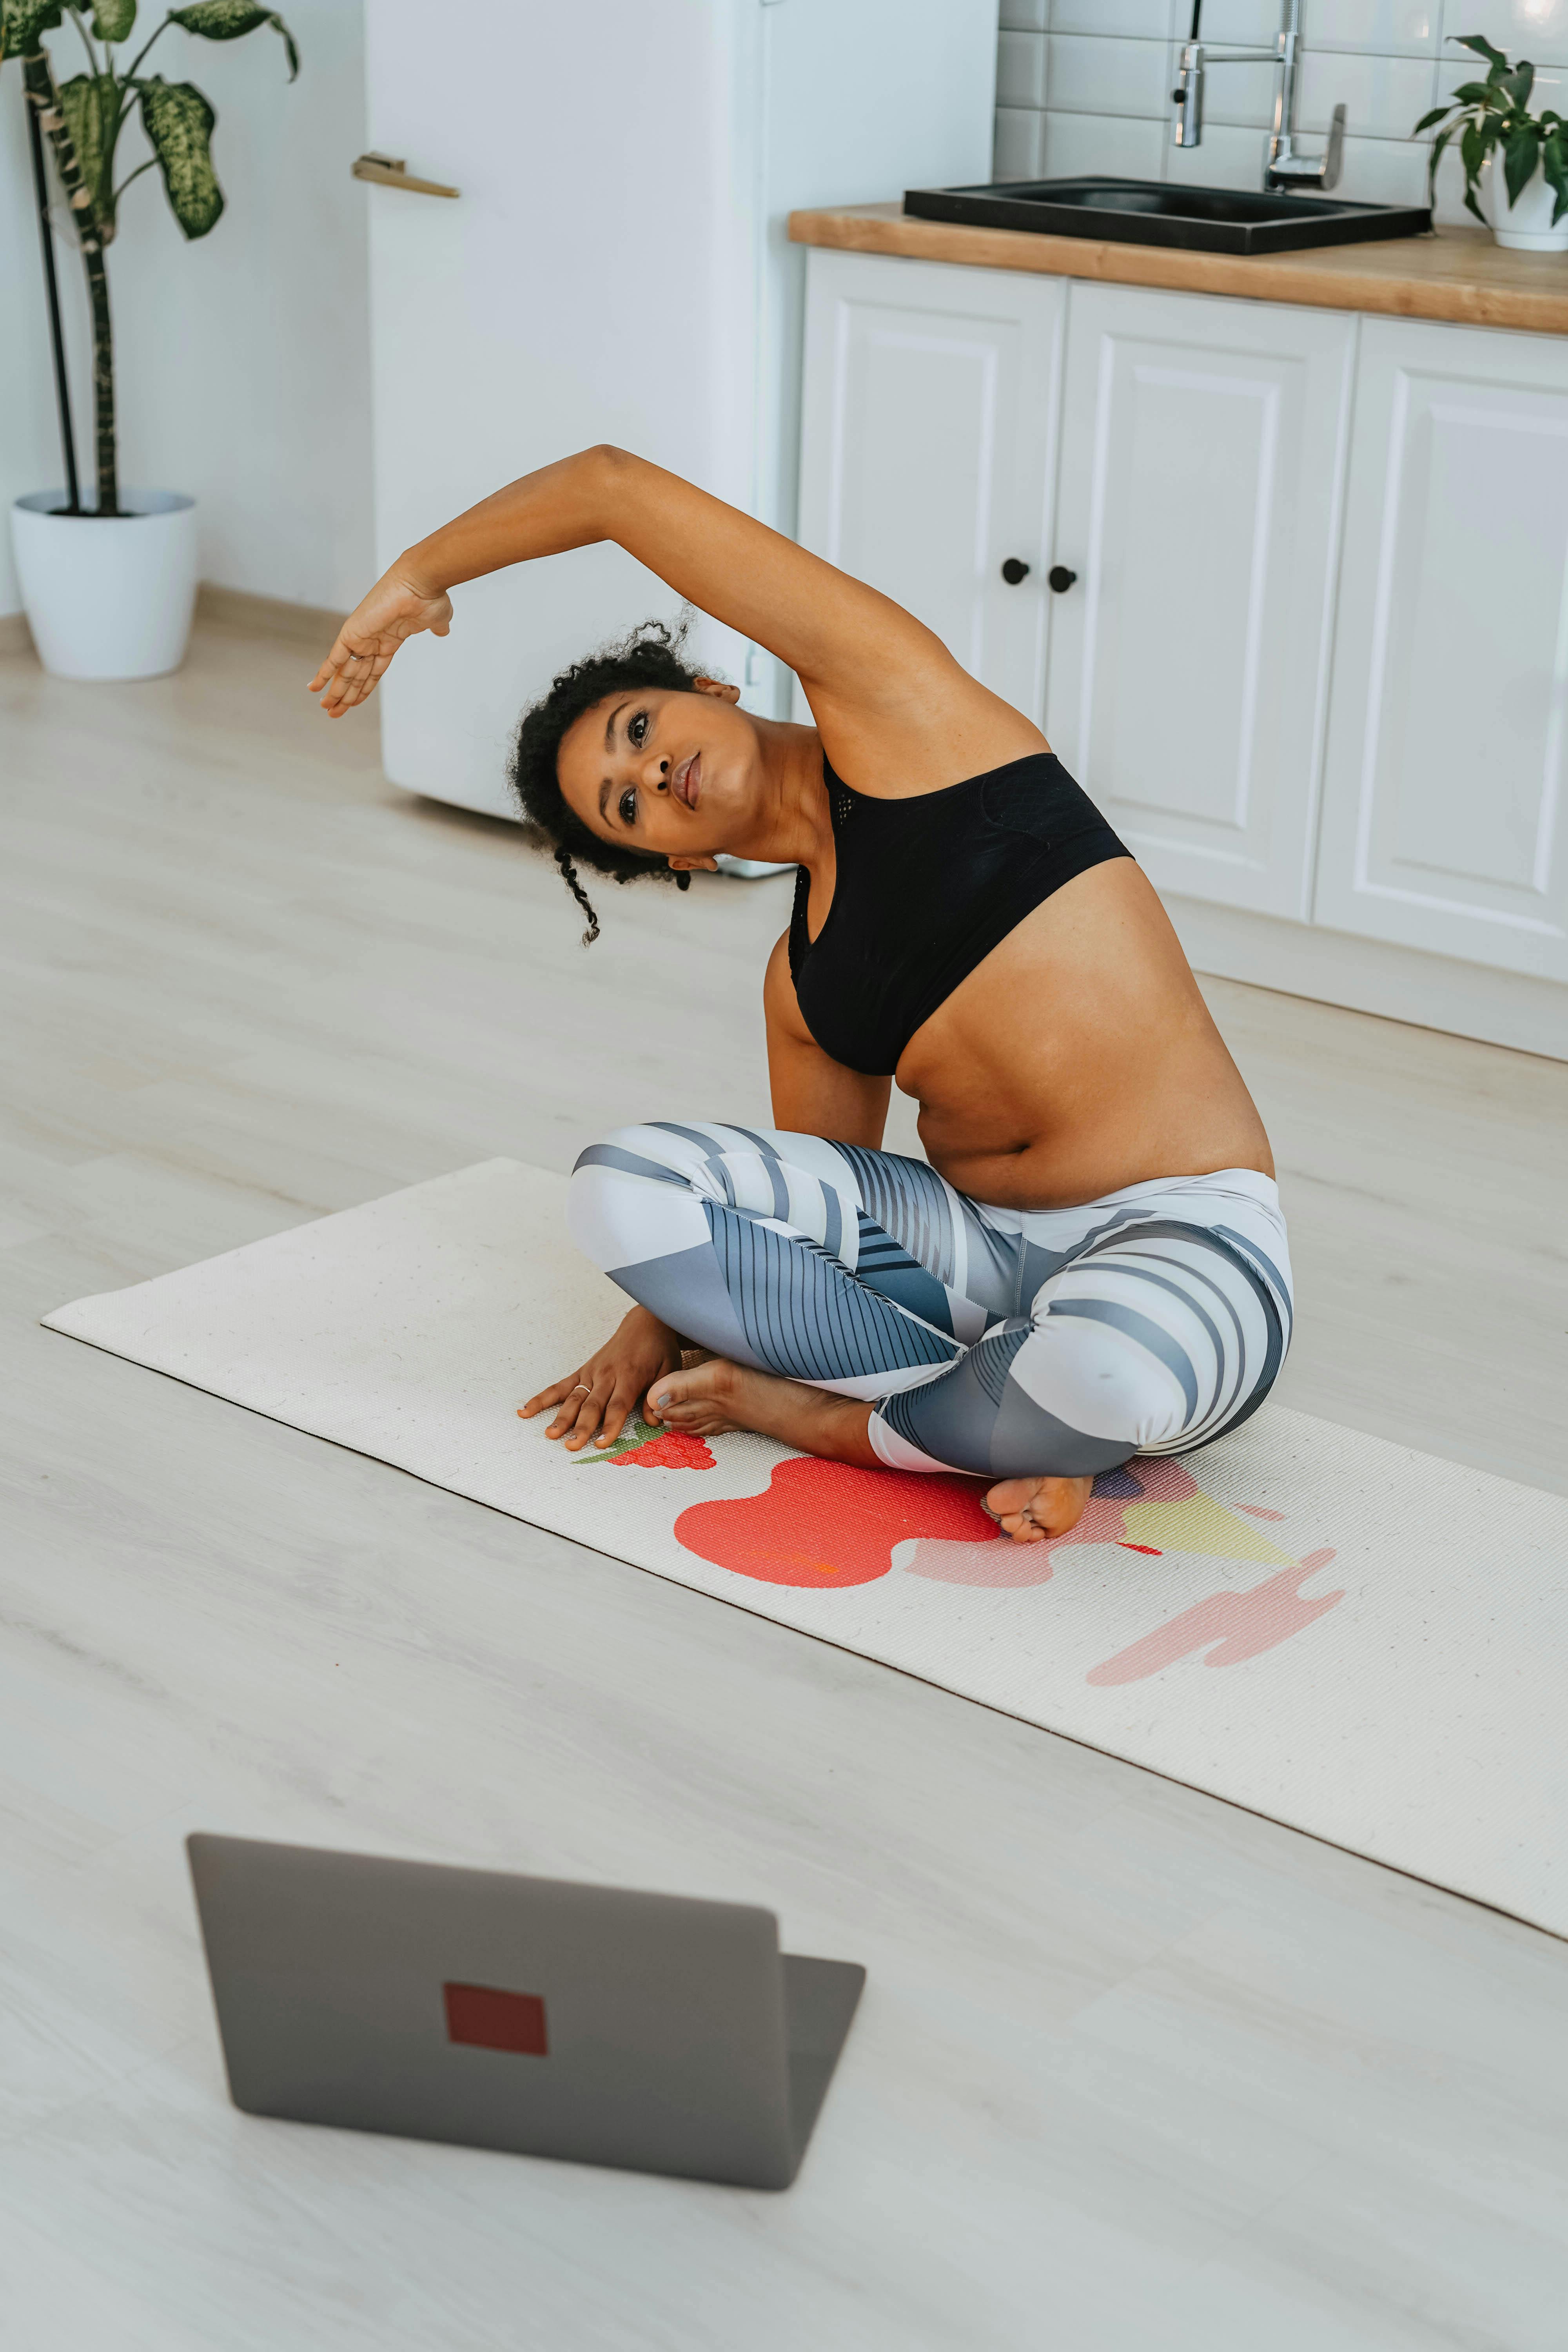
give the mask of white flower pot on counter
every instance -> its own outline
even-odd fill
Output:
[[[1542,251],[1568,251],[1568,212],[1554,227],[1552,221],[1557,194],[1542,176],[1539,164],[1514,204],[1509,204],[1506,182],[1500,163],[1491,157],[1485,167],[1489,184],[1484,203],[1498,245],[1506,248]]]
[[[18,499],[12,511],[13,545],[25,609],[40,661],[47,671],[70,678],[103,680],[151,677],[176,669],[184,657],[194,610],[197,557],[195,500],[176,493],[132,490],[120,494],[124,513],[115,518],[64,514],[65,491],[39,492]]]

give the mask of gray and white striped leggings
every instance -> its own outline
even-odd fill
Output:
[[[889,1467],[997,1475],[1099,1474],[1141,1453],[1180,1454],[1206,1444],[1255,1412],[1277,1377],[1291,1331],[1290,1276],[1285,1229],[1273,1181],[1245,1169],[1142,1183],[1072,1209],[1020,1212],[967,1199],[922,1161],[800,1134],[722,1125],[656,1121],[623,1128],[581,1154],[571,1182],[567,1220],[575,1243],[629,1295],[696,1343],[743,1364],[876,1403],[869,1441]]]

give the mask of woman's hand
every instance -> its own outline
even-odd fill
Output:
[[[549,1405],[558,1408],[545,1434],[552,1440],[565,1435],[567,1450],[580,1451],[592,1436],[599,1446],[612,1444],[651,1383],[681,1366],[681,1337],[640,1306],[629,1311],[608,1343],[579,1368],[538,1393],[520,1409],[522,1417],[532,1417]]]
[[[405,639],[426,630],[443,637],[448,633],[453,611],[447,593],[427,586],[395,567],[381,578],[347,619],[331,650],[307,689],[318,695],[329,717],[336,718],[367,698]]]

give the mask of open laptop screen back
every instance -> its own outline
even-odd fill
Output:
[[[774,1916],[764,1909],[198,1834],[187,1841],[232,2095],[237,2106],[256,2114],[759,2186],[783,2185],[793,2173],[782,1967]]]

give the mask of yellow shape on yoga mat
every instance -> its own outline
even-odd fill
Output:
[[[1293,1564],[1291,1556],[1274,1546],[1261,1533],[1203,1493],[1181,1499],[1136,1503],[1126,1506],[1123,1515],[1128,1540],[1147,1543],[1160,1550],[1178,1551],[1282,1566]]]

